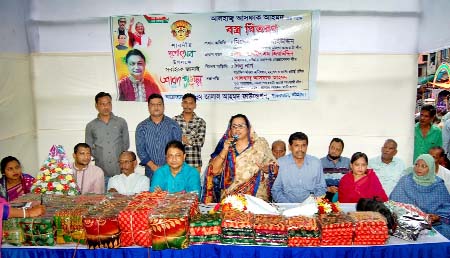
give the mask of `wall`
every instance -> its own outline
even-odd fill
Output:
[[[445,0],[441,0],[429,1],[422,0],[421,3],[422,14],[421,17],[421,22],[419,28],[418,42],[419,46],[418,47],[419,53],[425,53],[434,52],[441,49],[450,47],[450,31],[448,30],[448,26],[450,23],[450,18],[449,14],[450,10],[450,1]]]
[[[37,162],[37,148],[35,119],[33,90],[31,81],[29,49],[28,42],[26,21],[28,16],[28,1],[22,0],[15,1],[1,1],[0,17],[2,17],[2,26],[0,26],[0,117],[1,124],[0,129],[0,158],[10,155],[17,157],[22,163],[25,170],[35,174]]]
[[[241,113],[248,115],[257,133],[267,138],[269,142],[280,138],[286,140],[293,131],[304,131],[310,138],[309,152],[314,155],[325,156],[331,137],[342,137],[346,144],[344,155],[349,156],[356,151],[364,151],[370,156],[378,155],[385,138],[395,138],[399,144],[399,156],[409,163],[412,157],[413,137],[413,118],[417,70],[417,39],[420,14],[420,1],[382,1],[275,1],[211,1],[179,0],[153,1],[153,6],[147,1],[135,1],[131,4],[118,0],[93,2],[85,0],[74,1],[34,0],[30,2],[29,37],[33,39],[30,45],[32,52],[31,61],[36,118],[37,146],[37,167],[45,159],[51,144],[63,144],[70,155],[76,142],[84,141],[84,128],[87,122],[95,117],[94,95],[101,90],[116,93],[110,44],[108,17],[112,15],[172,12],[201,12],[247,10],[269,10],[278,9],[321,10],[321,17],[316,98],[309,101],[292,101],[253,103],[206,103],[198,105],[197,113],[207,121],[207,136],[202,158],[207,161],[218,139],[222,134],[231,115]],[[138,122],[148,117],[146,103],[113,102],[114,113],[127,119],[134,151],[134,131]],[[166,104],[166,114],[172,116],[182,111],[179,104]]]

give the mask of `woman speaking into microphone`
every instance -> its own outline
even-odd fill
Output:
[[[272,153],[268,143],[264,138],[258,137],[251,126],[249,121],[245,115],[238,114],[231,117],[226,132],[220,140],[211,156],[210,162],[206,171],[202,195],[202,201],[206,203],[215,202],[219,202],[228,195],[239,194],[249,194],[260,198],[267,201],[271,199],[270,191],[278,170],[276,165],[276,160]]]

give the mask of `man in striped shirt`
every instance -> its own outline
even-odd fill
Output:
[[[138,124],[135,137],[136,141],[136,148],[140,161],[140,165],[145,166],[145,175],[149,178],[150,182],[153,174],[159,167],[165,164],[165,147],[167,143],[173,140],[182,141],[182,131],[179,125],[172,119],[164,115],[164,104],[163,97],[159,94],[151,94],[148,98],[148,109],[151,116]]]
[[[196,168],[200,172],[202,167],[201,150],[205,140],[206,127],[206,123],[202,118],[198,117],[194,111],[196,107],[196,96],[190,93],[186,93],[182,98],[182,104],[183,112],[179,115],[175,116],[174,119],[179,125],[181,128],[183,133],[182,138],[182,142],[185,147],[185,151],[186,157],[185,162],[190,165]]]

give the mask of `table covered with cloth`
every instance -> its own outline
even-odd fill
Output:
[[[117,258],[138,257],[143,258],[147,257],[166,258],[178,257],[189,258],[249,258],[253,257],[264,258],[292,258],[296,257],[339,258],[347,257],[356,258],[396,258],[400,257],[417,258],[450,258],[450,241],[437,232],[434,234],[422,234],[417,241],[410,242],[391,236],[386,245],[380,246],[359,246],[355,245],[349,246],[303,247],[289,247],[267,246],[248,245],[244,246],[236,245],[212,244],[192,245],[188,248],[179,250],[169,249],[158,251],[143,247],[125,247],[114,249],[100,249],[90,250],[84,245],[71,244],[51,246],[24,246],[20,247],[9,245],[3,245],[1,248],[1,258],[52,258],[56,257],[73,258]],[[342,209],[346,212],[354,210],[354,205],[345,204],[341,204]],[[210,207],[199,207],[205,209]]]

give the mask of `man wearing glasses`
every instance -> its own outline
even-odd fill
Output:
[[[198,196],[200,193],[200,176],[197,169],[185,163],[186,154],[184,145],[179,141],[175,140],[168,143],[165,149],[167,163],[156,171],[152,179],[151,184],[150,191],[161,190],[171,193],[182,192],[195,192]]]
[[[121,170],[121,174],[113,177],[109,179],[108,186],[108,192],[117,192],[124,195],[131,195],[145,191],[149,190],[149,180],[146,176],[139,174],[134,171],[137,165],[136,154],[131,151],[125,151],[120,154],[119,161],[119,165]]]

